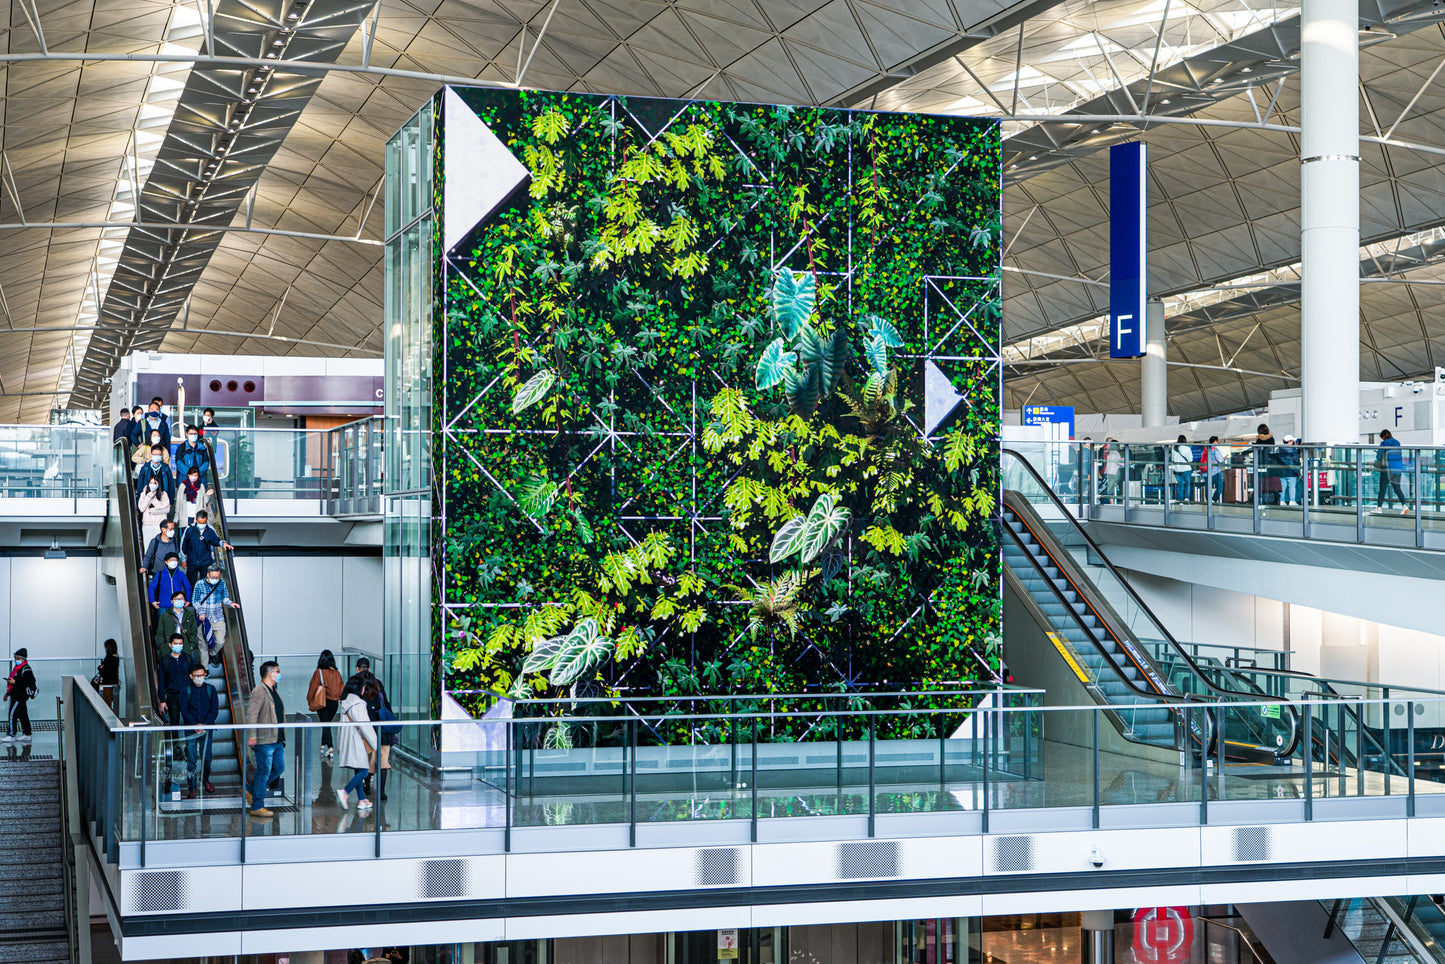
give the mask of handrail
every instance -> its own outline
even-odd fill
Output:
[[[1121,684],[1141,697],[1170,706],[1183,705],[1195,705],[1194,701],[1184,696],[1161,689],[1157,691],[1146,690],[1136,685],[1119,671],[1117,665],[1101,650],[1105,663],[1109,665]],[[1063,609],[1077,624],[1087,638],[1093,638],[1082,622],[1082,617],[1066,600],[1059,589],[1043,570],[1038,560],[1025,550],[1024,554],[1060,603]],[[1131,738],[1124,727],[1121,711],[1131,709],[1150,710],[1151,704],[1115,704],[1105,701],[1095,708],[1107,712],[1125,738],[1142,745],[1153,745],[1142,740]],[[1206,752],[1212,738],[1214,722],[1207,708],[1201,715],[1205,718],[1204,733],[1201,743]],[[1021,549],[1023,544],[1016,533],[1004,525],[1003,529]],[[1173,749],[1181,749],[1177,728]],[[1009,568],[1005,566],[1005,578],[1015,578]],[[1032,598],[1024,591],[1020,596],[1032,604]],[[1153,679],[1148,679],[1151,684],[1163,685]],[[1165,712],[1177,712],[1167,707]]]
[[[1272,962],[1272,958],[1261,957],[1249,935],[1242,929],[1226,923],[1222,919],[1208,916],[1204,916],[1197,919],[1203,920],[1207,925],[1212,924],[1233,932],[1242,939],[1252,958],[1259,964],[1264,964],[1268,961]]]
[[[1188,654],[1109,559],[1100,547],[1074,517],[1028,460],[1018,453],[1008,449],[1001,449],[1001,454],[1015,460],[1034,481],[1075,534],[1083,538],[1094,555],[1123,588],[1131,600],[1160,632],[1162,639],[1187,666],[1209,692],[1236,697],[1256,696],[1217,685],[1202,670],[1193,657]],[[1281,758],[1288,758],[1298,746],[1300,737],[1300,720],[1292,707],[1285,706],[1288,714],[1290,734],[1284,746],[1269,749]],[[1058,562],[1073,575],[1078,575],[1078,568],[1071,559]],[[1104,605],[1123,626],[1123,621],[1105,601]],[[1029,511],[1033,512],[1032,506],[1020,492],[1017,500],[1029,505]],[[1005,502],[1009,500],[1010,493],[1005,491]]]
[[[226,641],[221,654],[223,672],[226,680],[232,722],[244,722],[253,677],[250,662],[250,647],[241,610],[227,606],[222,608],[222,617],[227,626]],[[218,533],[226,542],[228,533],[223,494],[213,441],[208,436],[201,441],[208,454],[209,473],[213,491],[212,501]],[[239,606],[241,602],[233,550],[230,559],[231,563],[225,575],[228,581],[227,589],[232,601]],[[232,732],[243,787],[245,782],[246,741],[241,730]],[[218,546],[217,552],[225,551]]]
[[[117,578],[117,584],[124,598],[122,605],[127,616],[131,637],[133,685],[129,691],[134,696],[128,701],[129,715],[138,720],[154,718],[156,701],[154,690],[156,679],[150,606],[143,600],[144,580],[139,573],[145,548],[139,545],[142,535],[137,514],[138,506],[134,488],[134,478],[130,472],[130,445],[128,440],[120,439],[113,444],[115,477],[111,485],[113,508],[118,522],[116,536],[120,545],[120,566],[124,571]],[[131,580],[140,580],[141,586],[130,586]]]

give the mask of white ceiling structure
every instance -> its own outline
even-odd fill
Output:
[[[445,80],[610,92],[949,112],[1004,117],[1008,166],[1005,186],[1007,399],[1072,403],[1097,412],[1138,410],[1137,364],[1099,362],[1098,319],[1107,304],[1106,145],[1140,135],[1151,149],[1150,287],[1171,305],[1171,409],[1187,418],[1253,408],[1298,376],[1297,4],[1246,0],[456,0],[179,0],[12,0],[0,52],[0,240],[0,421],[43,421],[53,405],[93,406],[119,354],[138,348],[221,353],[380,354],[383,288],[379,191],[385,139]],[[1444,363],[1445,313],[1434,288],[1445,283],[1437,226],[1445,222],[1445,179],[1435,172],[1445,150],[1445,41],[1430,0],[1365,0],[1362,64],[1363,182],[1363,373],[1370,378],[1410,377]]]

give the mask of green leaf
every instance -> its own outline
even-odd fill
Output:
[[[800,538],[807,518],[806,514],[799,514],[785,523],[777,532],[772,543],[770,551],[770,562],[777,563],[798,551]]]
[[[816,278],[811,272],[794,272],[786,268],[781,268],[776,272],[772,298],[772,312],[775,320],[788,338],[793,337],[800,327],[812,314],[816,299]]]
[[[865,348],[865,353],[875,372],[883,373],[888,369],[888,354],[886,341],[878,335],[874,335],[869,338]]]
[[[821,381],[820,366],[815,364],[800,372],[794,371],[790,373],[785,384],[791,405],[797,412],[810,414],[817,406],[820,397]]]
[[[895,326],[890,322],[877,316],[870,316],[870,322],[869,334],[870,338],[881,338],[884,344],[890,348],[899,348],[903,346],[903,341]]]
[[[561,488],[554,482],[542,475],[528,475],[523,478],[518,487],[516,495],[518,503],[525,514],[533,518],[541,518],[549,512],[556,502]]]
[[[797,350],[800,361],[804,367],[817,363],[823,353],[823,344],[816,331],[812,325],[805,322],[799,330],[798,335]]]
[[[808,513],[797,542],[801,563],[805,564],[816,558],[847,526],[851,518],[850,509],[837,505],[838,497],[833,493],[826,493],[818,498]]]
[[[521,672],[523,675],[543,672],[552,668],[563,651],[564,645],[568,637],[562,636],[556,636],[539,641],[525,659]]]
[[[553,686],[568,686],[590,673],[612,653],[614,646],[612,639],[598,635],[598,626],[595,619],[589,618],[578,623],[566,638],[563,651],[554,664],[549,680]]]
[[[831,395],[835,389],[851,355],[849,340],[846,330],[840,327],[833,335],[821,356],[821,372],[823,395]]]
[[[542,369],[525,382],[514,396],[512,403],[512,412],[517,414],[541,400],[551,388],[556,380],[556,372],[551,369]]]
[[[792,353],[787,351],[783,339],[778,337],[765,348],[757,366],[755,381],[758,390],[767,390],[786,382],[795,371]]]

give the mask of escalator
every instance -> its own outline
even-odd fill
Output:
[[[140,575],[144,550],[128,441],[122,440],[115,444],[114,473],[106,531],[106,555],[115,557],[107,570],[116,580],[125,635],[129,641],[135,677],[126,692],[135,694],[127,703],[127,720],[159,722],[156,663],[159,657],[153,642],[157,612],[150,604],[147,578]],[[241,611],[227,608],[227,638],[220,665],[209,667],[210,684],[217,690],[219,706],[218,725],[233,723],[233,707],[246,705],[250,688],[249,647]],[[219,796],[236,798],[240,796],[245,748],[241,730],[219,734],[212,744],[212,780]],[[214,478],[214,452],[211,483],[216,493],[212,514],[218,534],[226,540],[225,518],[221,504],[219,479]],[[233,600],[240,603],[233,564],[222,560],[225,576]],[[171,518],[179,524],[179,507],[173,504]],[[165,748],[168,757],[175,753],[174,745]],[[174,808],[176,800],[161,805]]]
[[[1269,764],[1284,762],[1298,749],[1299,719],[1295,710],[1222,665],[1200,665],[1178,645],[1025,459],[1005,449],[1005,489],[1000,508],[1006,583],[1017,599],[1045,628],[1045,635],[1094,702],[1111,708],[1109,715],[1127,742],[1151,746],[1217,750],[1222,742],[1227,760]],[[1280,704],[1191,712],[1185,709],[1190,702]]]

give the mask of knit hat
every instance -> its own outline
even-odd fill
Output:
[[[28,659],[28,653],[26,647],[21,647],[14,652],[14,657],[18,659]]]

